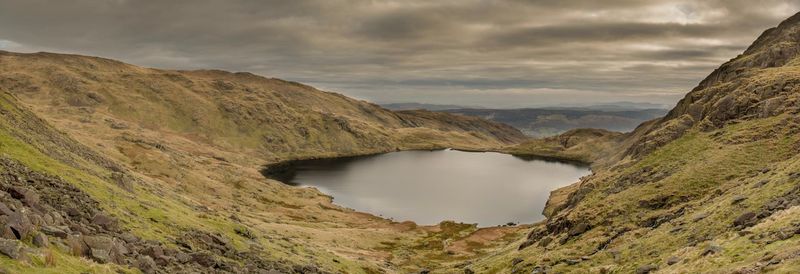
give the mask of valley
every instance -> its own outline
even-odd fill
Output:
[[[766,31],[742,53],[713,71],[662,117],[646,120],[625,134],[601,129],[570,129],[545,138],[532,139],[511,126],[467,115],[419,110],[390,111],[374,104],[299,83],[245,73],[216,70],[168,70],[142,67],[104,58],[68,54],[0,52],[0,268],[7,273],[556,273],[795,273],[800,267],[800,20],[799,14]],[[507,226],[487,226],[453,220],[436,223],[388,219],[341,206],[322,190],[288,185],[265,177],[264,167],[287,162],[380,154],[385,157],[446,148],[490,154],[501,158],[489,160],[506,167],[532,159],[547,171],[558,167],[542,160],[569,161],[591,165],[591,174],[576,172],[559,179],[541,211],[546,220]],[[481,164],[464,168],[474,171],[489,164]],[[531,218],[541,213],[530,204]],[[403,178],[393,178],[391,186],[403,182]]]
[[[668,110],[659,105],[649,104],[640,104],[625,102],[575,107],[552,107],[497,109],[451,105],[422,104],[418,103],[398,103],[381,105],[389,109],[398,111],[422,109],[432,111],[450,113],[483,118],[488,120],[510,125],[518,129],[528,136],[535,138],[545,138],[561,134],[571,130],[587,128],[601,129],[618,132],[630,132],[643,122],[657,118],[666,114]]]

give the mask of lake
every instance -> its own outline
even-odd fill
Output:
[[[486,152],[467,152],[453,150],[407,151],[359,157],[298,161],[290,164],[290,171],[277,179],[291,185],[317,188],[322,192],[333,197],[336,204],[398,221],[410,220],[423,225],[437,224],[444,219],[467,223],[476,223],[482,227],[500,225],[510,222],[519,223],[530,223],[544,219],[542,212],[550,191],[577,182],[580,177],[590,174],[589,166],[538,159],[526,159],[506,154]]]

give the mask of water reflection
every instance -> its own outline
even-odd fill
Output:
[[[498,153],[481,153],[444,150],[440,151],[408,151],[361,157],[303,161],[287,166],[280,178],[284,183],[301,186],[312,186],[333,197],[335,203],[361,211],[395,219],[399,221],[411,220],[421,224],[435,224],[445,219],[488,226],[503,224],[510,222],[534,222],[544,218],[541,213],[550,191],[575,182],[581,177],[590,173],[588,167],[569,163],[522,158]]]

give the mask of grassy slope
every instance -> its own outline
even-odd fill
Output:
[[[350,273],[412,271],[470,257],[522,235],[524,227],[495,230],[490,240],[447,254],[445,250],[419,244],[433,238],[464,242],[479,229],[469,225],[422,227],[407,223],[398,223],[332,205],[330,198],[313,189],[298,189],[262,178],[258,169],[264,164],[287,159],[360,154],[403,149],[452,147],[471,149],[494,148],[521,140],[523,135],[512,128],[473,118],[427,113],[393,113],[370,104],[294,83],[246,74],[215,71],[166,71],[141,68],[105,59],[69,55],[0,53],[0,87],[12,93],[2,93],[4,111],[13,111],[14,116],[4,116],[0,144],[6,157],[19,161],[35,170],[62,177],[89,194],[138,236],[171,244],[171,240],[190,228],[219,233],[231,239],[238,249],[247,250],[255,244],[264,248],[263,257],[300,265],[314,265],[325,270]],[[113,182],[110,169],[122,169],[136,177],[130,193]],[[46,269],[67,271],[72,267],[96,267],[85,260],[64,255],[64,262]],[[234,233],[240,227],[248,227],[258,238],[251,240]],[[24,264],[15,267],[35,272],[42,268],[30,268]],[[97,151],[108,159],[97,160],[92,151]],[[27,130],[32,121],[37,121],[34,132]],[[48,123],[75,139],[56,132]],[[436,255],[441,260],[425,260]]]
[[[606,159],[618,149],[625,136],[621,133],[613,132],[600,129],[575,129],[556,136],[546,138],[530,140],[514,146],[504,149],[505,152],[516,155],[546,157],[576,161],[586,163],[593,163],[599,165],[604,164],[596,162]]]
[[[797,34],[800,30],[800,16],[794,16],[775,29],[769,30],[741,56],[723,65],[691,92],[665,118],[644,124],[619,144],[611,157],[613,164],[595,169],[595,173],[569,189],[561,204],[550,209],[550,218],[532,229],[528,239],[523,239],[499,252],[481,259],[468,266],[479,272],[527,272],[539,268],[561,273],[593,273],[597,272],[628,273],[651,266],[659,273],[757,273],[767,271],[778,273],[797,273],[800,269],[800,216],[797,212],[800,208],[800,152],[800,85],[800,75]],[[757,217],[746,219],[743,225],[735,221],[753,211]],[[524,259],[522,263],[511,265],[514,258]],[[523,242],[528,247],[518,250]]]

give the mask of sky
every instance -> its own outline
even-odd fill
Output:
[[[664,0],[494,0],[169,0],[0,0],[0,50],[23,52],[43,51],[101,56],[144,66],[171,69],[194,69],[209,68],[251,72],[265,76],[301,82],[323,89],[378,103],[416,102],[504,108],[592,104],[627,101],[672,105],[716,67],[742,52],[760,33],[800,10],[800,0],[722,0],[694,1]]]

